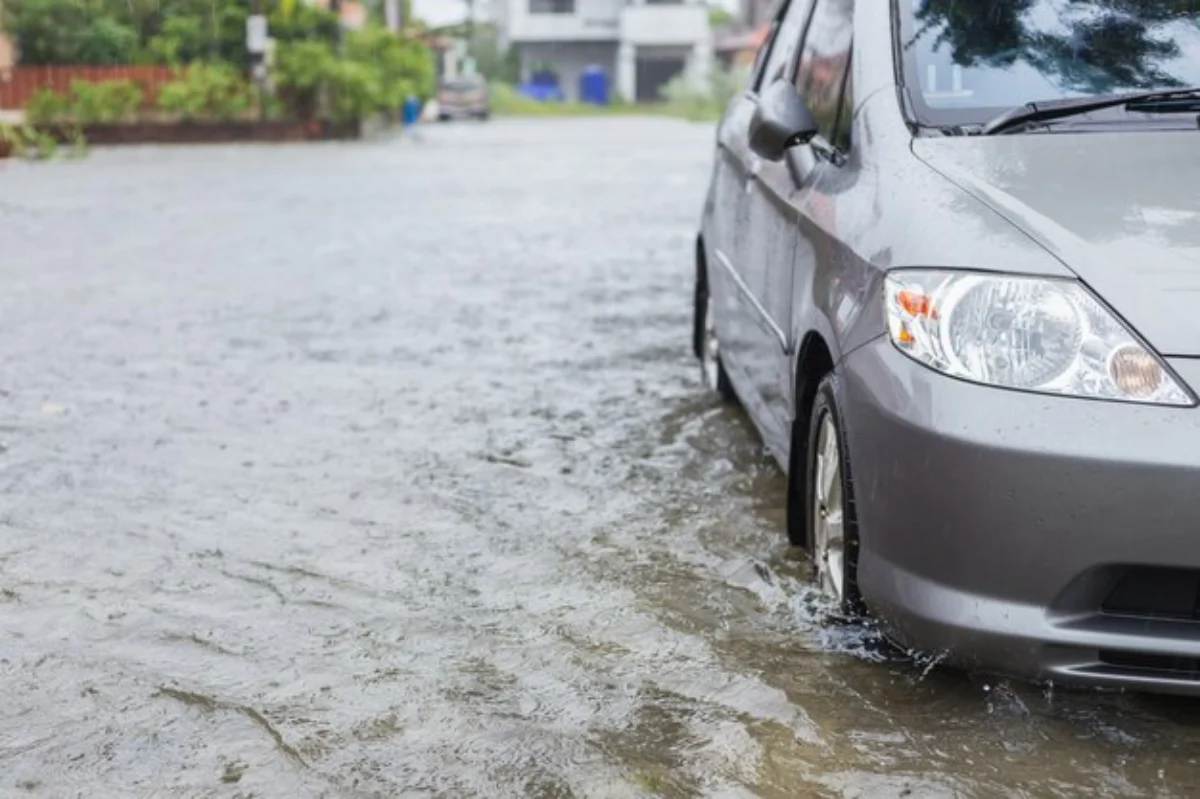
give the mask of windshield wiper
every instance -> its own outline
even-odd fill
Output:
[[[1029,103],[1009,110],[986,123],[978,132],[982,135],[994,135],[1006,133],[1036,122],[1046,122],[1084,114],[1094,111],[1119,106],[1134,106],[1133,110],[1148,113],[1187,110],[1172,102],[1180,100],[1200,100],[1200,87],[1085,98],[1076,98]]]

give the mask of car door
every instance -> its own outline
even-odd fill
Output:
[[[752,179],[747,197],[746,232],[740,255],[746,271],[752,301],[748,310],[756,324],[746,328],[743,360],[759,409],[756,420],[772,453],[782,458],[790,444],[795,374],[794,356],[799,345],[792,313],[798,296],[811,295],[817,270],[827,278],[837,280],[834,212],[837,192],[844,183],[854,102],[850,79],[853,48],[854,0],[793,0],[793,10],[803,22],[790,56],[782,60],[787,71],[764,76],[763,87],[776,78],[794,81],[818,124],[819,134],[811,143],[792,149],[784,161],[760,163]]]
[[[751,157],[746,132],[753,107],[748,89],[731,103],[718,129],[718,150],[714,180],[714,210],[711,228],[708,232],[709,279],[723,361],[728,372],[735,373],[745,348],[741,343],[743,327],[740,323],[740,302],[738,298],[738,247],[745,230],[745,211],[744,184]]]
[[[748,310],[753,319],[745,361],[762,413],[758,420],[768,446],[777,455],[784,455],[789,437],[788,421],[791,409],[792,295],[793,265],[796,256],[797,230],[801,209],[818,176],[815,171],[799,175],[787,161],[760,161],[747,184],[746,236],[741,253],[748,275],[746,283],[750,290]],[[775,69],[763,76],[762,89],[779,80],[793,80],[800,51],[813,7],[813,0],[793,0],[789,12],[792,20],[785,39],[780,37]]]
[[[796,197],[796,243],[793,259],[789,307],[825,307],[820,297],[837,296],[837,282],[847,278],[846,270],[840,266],[839,254],[843,252],[837,216],[838,198],[854,186],[860,164],[853,150],[852,122],[857,104],[853,84],[853,21],[855,0],[816,0],[795,70],[794,84],[818,124],[818,134],[809,144],[789,150],[787,166],[797,182],[809,189]],[[815,325],[811,320],[793,320],[792,335]],[[787,393],[791,394],[795,358],[788,366]],[[837,319],[828,319],[828,329],[837,329]],[[801,342],[794,341],[794,351]]]
[[[764,162],[749,148],[749,124],[758,101],[758,94],[770,76],[782,74],[793,57],[810,0],[783,0],[760,54],[746,91],[734,101],[720,127],[718,135],[720,200],[724,222],[717,225],[717,244],[711,250],[710,276],[724,285],[714,293],[714,301],[720,304],[718,310],[723,362],[744,399],[756,405],[757,393],[754,389],[753,366],[759,333],[758,297],[766,291],[766,272],[762,263],[752,255],[755,246],[751,238],[751,194]]]

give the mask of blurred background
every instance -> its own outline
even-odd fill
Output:
[[[561,115],[652,111],[701,120],[715,120],[749,67],[764,36],[771,4],[768,0],[6,0],[0,4],[0,122],[8,125],[4,138],[34,153],[49,149],[48,137],[61,141],[170,140],[184,134],[146,127],[181,123],[250,121],[307,123],[310,136],[344,137],[383,114],[402,121],[405,113],[437,117],[438,89],[464,80],[486,90],[492,109],[499,113]],[[300,137],[299,128],[285,132],[277,128],[240,132],[243,137]],[[116,123],[141,125],[118,132],[86,128]],[[207,131],[209,139],[232,136],[227,128]]]

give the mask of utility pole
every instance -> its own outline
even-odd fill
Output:
[[[329,5],[329,9],[335,17],[336,26],[335,29],[335,39],[334,44],[336,52],[340,53],[342,49],[342,35],[343,31],[341,10],[342,6],[341,0],[330,0]]]
[[[393,32],[399,34],[403,29],[404,21],[402,0],[385,0],[384,10],[386,27]]]
[[[250,0],[251,12],[246,21],[246,45],[249,56],[251,77],[257,88],[260,116],[265,119],[266,111],[266,97],[267,67],[265,58],[268,40],[268,29],[267,18],[263,11],[263,0]]]
[[[469,74],[476,74],[476,54],[477,48],[475,19],[476,13],[476,0],[466,0],[467,9],[466,32],[466,59],[468,63]]]

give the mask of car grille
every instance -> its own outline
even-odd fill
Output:
[[[1126,616],[1183,620],[1200,620],[1200,572],[1191,570],[1143,567],[1130,567],[1102,602],[1103,613]]]

